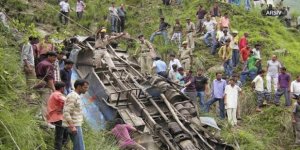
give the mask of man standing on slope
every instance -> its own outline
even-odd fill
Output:
[[[278,86],[277,90],[275,94],[275,105],[279,106],[280,104],[280,98],[283,94],[285,97],[285,106],[291,106],[290,96],[290,92],[291,78],[290,74],[286,72],[286,68],[284,67],[282,67],[281,70],[281,72],[278,77]]]
[[[235,84],[235,80],[232,78],[230,79],[229,80],[229,85],[226,85],[224,94],[224,101],[225,107],[227,111],[228,121],[232,126],[236,126],[237,124],[237,116],[236,118],[238,103],[238,98],[240,91],[241,93],[241,88]]]
[[[83,113],[81,103],[81,99],[80,95],[86,93],[88,89],[89,84],[86,80],[79,79],[75,81],[74,86],[75,90],[68,94],[66,99],[64,108],[63,113],[63,126],[68,127],[68,129],[70,133],[70,137],[73,143],[73,150],[85,150],[85,146],[84,144],[82,128],[81,128],[83,121]]]
[[[68,0],[62,0],[59,4],[59,5],[61,9],[60,8],[60,12],[59,19],[60,17],[60,22],[65,25],[68,24],[69,13],[71,9],[70,8],[70,4],[69,6]]]
[[[272,91],[272,81],[273,83],[274,91],[278,90],[277,89],[278,79],[279,71],[282,65],[281,64],[277,59],[277,56],[275,55],[273,55],[271,59],[272,60],[267,61],[267,74],[266,78],[267,82],[267,89],[270,94]]]
[[[226,76],[231,77],[233,72],[232,59],[231,60],[232,56],[232,47],[231,49],[230,44],[231,40],[229,39],[227,39],[226,42],[226,44],[220,48],[219,53],[218,51],[219,57],[221,57],[223,61],[223,64]]]
[[[162,17],[160,19],[159,29],[155,31],[155,32],[151,34],[150,41],[152,44],[154,41],[155,36],[160,35],[162,35],[164,39],[165,44],[168,44],[168,34],[167,30],[170,26],[170,23],[169,25],[166,21],[165,23],[165,19],[166,18]]]
[[[152,62],[153,64],[152,58],[156,57],[156,53],[152,45],[149,41],[144,38],[144,35],[139,35],[138,37],[140,46],[136,51],[134,55],[139,55],[139,60],[141,68],[141,73],[146,74],[151,74],[151,68]]]
[[[36,77],[35,69],[35,65],[34,54],[32,45],[37,43],[34,42],[38,40],[34,40],[34,37],[30,36],[29,38],[29,42],[28,43],[23,45],[21,55],[22,60],[21,63],[23,67],[26,79],[26,83],[28,87],[28,88],[32,88],[32,87],[34,84],[34,80]]]
[[[220,114],[220,118],[223,119],[225,118],[225,113],[224,98],[224,94],[225,86],[227,85],[226,80],[223,80],[222,77],[222,73],[218,72],[217,74],[216,72],[216,79],[212,82],[211,89],[212,96],[211,100],[210,100],[205,104],[206,108],[205,107],[206,112],[209,112],[210,106],[214,103],[218,101],[219,103]]]
[[[192,21],[191,23],[191,19],[189,18],[185,19],[187,20],[186,29],[186,39],[188,43],[188,47],[192,49],[196,48],[195,47],[194,37],[195,31],[195,25]]]
[[[116,7],[115,6],[115,2],[112,2],[111,5],[111,7],[109,7],[110,23],[111,23],[111,32],[117,32],[117,24],[120,19],[118,15],[118,11]]]
[[[68,137],[66,133],[67,133],[66,128],[62,126],[63,114],[63,109],[65,102],[66,98],[63,94],[63,93],[65,89],[65,84],[62,82],[59,82],[55,83],[55,90],[50,96],[47,103],[47,121],[52,124],[55,125],[55,136],[54,149],[57,150],[62,150],[63,144],[63,143],[67,142],[67,137]]]
[[[299,99],[298,98],[300,99],[300,76],[299,74],[296,78],[296,80],[294,80],[291,84],[290,90],[291,94],[291,97],[295,99]]]

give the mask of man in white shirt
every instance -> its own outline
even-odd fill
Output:
[[[277,89],[278,79],[279,71],[282,66],[280,62],[277,60],[277,56],[275,55],[273,55],[271,59],[272,60],[267,61],[267,74],[266,78],[267,82],[267,89],[270,94],[272,91],[272,80],[273,82],[274,91],[278,90]]]
[[[26,79],[26,81],[28,88],[32,88],[33,84],[34,86],[34,81],[36,77],[35,69],[35,65],[34,54],[32,45],[36,44],[38,40],[35,38],[31,36],[30,35],[28,43],[23,45],[21,55],[21,60],[22,58],[21,64],[23,67]]]
[[[237,116],[236,116],[238,101],[238,96],[240,91],[241,93],[241,88],[235,84],[235,80],[232,78],[230,78],[229,81],[229,85],[226,85],[224,94],[224,98],[225,108],[227,111],[228,121],[232,126],[236,126],[237,124]]]
[[[217,23],[214,19],[213,21],[210,16],[207,16],[206,19],[206,21],[204,21],[203,25],[205,28],[206,32],[204,36],[204,40],[205,44],[209,47],[213,44],[212,43],[216,41],[216,35],[215,31]],[[212,39],[212,42],[209,41],[209,37],[213,38]]]
[[[259,44],[255,44],[255,48],[252,49],[253,54],[255,58],[260,59],[261,59],[261,45]]]
[[[177,80],[176,76],[178,72],[177,71],[177,67],[178,69],[177,64],[173,64],[171,68],[173,69],[169,71],[168,75],[168,79],[173,82],[176,83],[177,81]]]
[[[59,3],[60,8],[60,12],[59,19],[60,17],[60,22],[65,25],[68,24],[68,18],[70,10],[70,6],[68,2],[68,0],[64,0]]]
[[[291,95],[293,98],[297,98],[297,95],[299,99],[300,93],[300,75],[298,75],[296,79],[297,80],[292,81],[291,84],[291,88],[290,86],[291,90],[290,88]]]
[[[252,82],[252,86],[253,86],[256,93],[257,99],[257,107],[256,111],[259,112],[261,112],[261,108],[263,104],[263,100],[265,96],[264,95],[264,81],[263,79],[265,71],[264,70],[260,70],[262,71],[259,71],[258,75],[256,76]]]
[[[182,67],[180,62],[176,57],[175,59],[175,54],[170,54],[169,56],[170,60],[168,69],[171,71],[174,69],[172,67],[174,63],[175,64],[177,65],[177,69],[178,68]]]
[[[118,20],[120,20],[119,16],[118,15],[118,10],[115,6],[115,4],[113,1],[111,4],[111,7],[109,7],[109,12],[111,24],[111,32],[117,32],[117,24]]]

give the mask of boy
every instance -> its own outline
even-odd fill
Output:
[[[252,85],[256,93],[257,99],[257,107],[256,111],[259,112],[263,111],[261,109],[261,108],[263,104],[264,94],[264,81],[263,79],[265,71],[263,70],[262,69],[254,79],[252,82]]]

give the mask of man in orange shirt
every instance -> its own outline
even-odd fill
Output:
[[[247,60],[250,54],[250,47],[248,44],[247,46],[241,49],[240,51],[241,59],[239,60],[241,60],[244,65]]]
[[[63,94],[65,88],[65,84],[62,82],[56,82],[55,85],[55,90],[50,96],[48,100],[47,111],[47,121],[52,124],[55,125],[55,136],[54,149],[57,150],[61,150],[62,148],[63,142],[66,142],[67,136],[67,132],[66,128],[62,127],[63,113],[63,109],[66,97],[65,99],[65,96]]]

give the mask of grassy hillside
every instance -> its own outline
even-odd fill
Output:
[[[13,43],[13,39],[3,37],[11,37],[11,33],[3,32],[1,43],[4,43],[5,50],[0,48],[0,54],[1,61],[10,63],[1,63],[0,68],[0,77],[6,80],[0,80],[4,94],[0,93],[1,97],[0,106],[0,118],[8,127],[19,146],[25,149],[33,149],[41,145],[44,148],[52,146],[50,136],[48,132],[42,132],[37,125],[37,120],[33,118],[36,107],[32,107],[22,102],[22,93],[24,93],[24,80],[20,74],[20,69],[18,64],[19,60],[14,58],[18,58],[17,48]],[[254,114],[255,104],[253,93],[247,88],[243,100],[242,98],[244,119],[240,128],[233,131],[227,124],[226,121],[221,121],[223,128],[222,137],[226,140],[232,143],[238,142],[241,149],[259,149],[263,150],[272,149],[292,149],[293,137],[290,119],[290,109],[275,107],[266,108],[264,112],[259,114]],[[294,76],[300,74],[300,70],[295,65],[300,63],[298,57],[300,53],[300,34],[298,31],[285,28],[280,21],[272,17],[262,17],[258,11],[245,12],[244,9],[226,4],[221,4],[222,12],[229,12],[233,28],[239,31],[240,37],[245,32],[250,32],[250,43],[253,45],[258,42],[263,45],[263,65],[273,52],[278,49],[286,49],[290,53],[285,56],[279,56],[279,58]],[[196,0],[184,1],[183,7],[175,6],[168,7],[161,5],[161,0],[126,0],[127,15],[126,30],[134,37],[142,33],[149,38],[152,32],[158,28],[159,16],[165,16],[167,22],[174,24],[176,18],[180,19],[183,24],[185,23],[185,18],[190,17],[194,23],[196,20],[194,15],[199,4],[203,5],[207,9],[211,7],[211,2],[207,0]],[[72,23],[67,26],[61,25],[58,21],[58,12],[59,8],[56,0],[47,0],[47,3],[33,2],[35,3],[27,3],[22,0],[2,0],[0,5],[9,10],[8,15],[15,19],[19,19],[25,26],[34,23],[38,27],[50,33],[58,33],[54,36],[63,37],[70,36],[76,34],[93,34],[84,30],[76,24]],[[109,23],[106,19],[107,14],[107,10],[110,4],[109,0],[87,0],[87,8],[83,20],[77,21],[75,15],[75,11],[71,12],[71,16],[77,23],[93,32],[100,26],[107,26],[109,29]],[[106,133],[94,133],[87,129],[86,130],[85,136],[88,149],[100,149],[106,146],[106,149],[110,149],[115,146],[106,138]],[[201,40],[197,36],[197,45],[195,50],[197,57],[202,56],[207,61],[205,65],[206,69],[219,63],[217,58],[209,55]],[[12,139],[4,128],[0,125],[0,148],[9,149],[15,146]],[[171,51],[178,51],[175,45],[164,46],[162,38],[157,37],[154,42],[157,50],[162,54],[166,54]],[[26,144],[22,137],[30,137],[34,139],[33,143]],[[114,0],[118,5],[126,2],[123,0]],[[25,37],[29,34],[27,30],[23,30]],[[71,5],[74,9],[75,5],[75,1],[71,1]],[[60,32],[54,31],[59,28]],[[29,129],[24,132],[23,128]],[[16,106],[21,106],[18,110]],[[21,136],[16,136],[21,132]],[[32,128],[28,127],[33,124]],[[19,76],[11,76],[16,74]],[[296,1],[292,0],[291,3]]]

